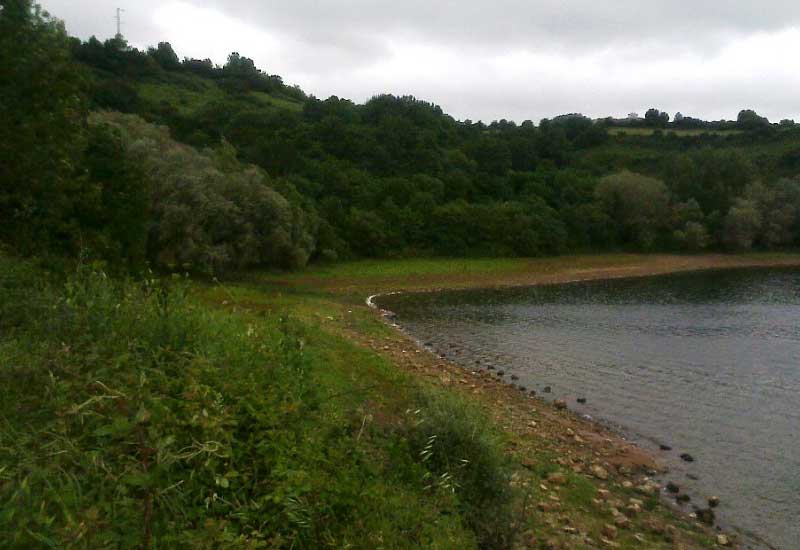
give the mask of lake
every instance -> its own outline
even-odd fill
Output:
[[[738,269],[499,290],[455,291],[385,296],[378,300],[381,307],[395,311],[398,323],[412,335],[452,361],[471,367],[493,365],[519,377],[519,383],[547,398],[565,398],[573,410],[618,428],[626,436],[653,450],[670,469],[664,480],[675,482],[701,505],[710,494],[721,497],[718,515],[726,525],[754,535],[776,548],[796,548],[800,537],[800,269]],[[681,453],[691,453],[695,462],[687,463],[678,458]],[[578,396],[588,399],[584,406],[576,402]],[[658,451],[659,445],[671,446],[671,451]]]

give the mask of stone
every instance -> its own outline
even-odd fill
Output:
[[[676,502],[681,503],[679,504],[684,504],[690,501],[691,499],[690,495],[685,494],[681,494],[676,497]]]
[[[642,512],[642,508],[640,505],[636,504],[630,504],[625,508],[625,512],[629,517],[633,517],[637,515]]]
[[[730,546],[730,541],[728,537],[724,534],[718,534],[716,538],[716,541],[717,545],[724,547]]]
[[[678,485],[673,482],[669,482],[666,487],[666,488],[668,492],[676,494],[680,492],[680,489]]]
[[[554,472],[547,476],[547,480],[552,484],[561,486],[567,484],[567,480],[566,476],[562,473],[558,472]]]
[[[517,375],[513,374],[512,373],[511,378],[510,376],[511,380],[515,381],[519,380],[519,377]]]
[[[550,386],[546,386],[543,388],[543,392],[546,393],[551,393],[552,389]]]
[[[534,390],[531,390],[529,393],[529,394],[531,397],[535,397],[537,394],[538,393]]]
[[[603,535],[607,538],[612,540],[617,538],[618,534],[618,529],[614,526],[609,524],[605,524],[601,531]]]
[[[580,404],[586,404],[587,400],[585,397],[578,397],[576,401]]]
[[[505,371],[503,370],[498,370],[497,373],[498,376],[502,376],[501,377],[505,375]]]
[[[567,408],[567,402],[561,399],[558,399],[554,401],[554,405],[556,409],[561,410],[563,410]]]
[[[608,471],[600,465],[593,465],[590,469],[591,474],[595,477],[602,480],[607,480],[609,476]]]
[[[707,499],[708,504],[710,508],[716,508],[720,503],[720,498],[717,496],[712,496]]]
[[[614,518],[614,523],[616,527],[626,529],[630,526],[630,520],[625,516],[620,514]]]
[[[661,522],[651,516],[642,520],[641,524],[644,529],[650,532],[658,534],[663,534],[665,530],[664,526]]]
[[[713,525],[715,522],[715,515],[714,511],[710,508],[704,509],[696,509],[695,512],[697,516],[698,520],[707,525]]]
[[[610,491],[606,489],[598,489],[598,498],[599,498],[604,501],[608,500],[610,495]]]
[[[624,480],[622,483],[623,488],[628,489],[629,489],[633,488],[634,484],[630,481],[628,480]]]
[[[680,458],[686,462],[694,462],[694,457],[688,453],[682,453],[680,456]]]
[[[659,447],[661,451],[668,451],[672,450],[672,447],[668,445],[662,444],[658,446]]]

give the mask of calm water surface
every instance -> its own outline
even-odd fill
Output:
[[[659,454],[672,468],[666,479],[676,482],[702,504],[705,496],[716,494],[722,498],[718,516],[742,530],[756,534],[776,548],[800,549],[800,270],[794,269],[709,271],[639,279],[604,281],[506,290],[449,292],[388,296],[380,300],[380,305],[397,313],[400,324],[421,341],[453,360],[469,367],[493,365],[519,377],[519,383],[547,398],[566,397],[572,409],[612,424],[645,445],[668,444],[674,450]],[[686,464],[677,457],[687,451],[696,461]],[[578,396],[588,398],[586,406],[575,403]],[[544,386],[552,386],[552,394],[541,394]]]

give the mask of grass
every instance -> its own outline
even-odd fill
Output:
[[[171,74],[166,81],[141,82],[137,87],[140,97],[147,103],[155,107],[165,104],[173,105],[184,115],[192,114],[210,103],[225,99],[227,93],[212,81],[194,75],[182,74],[177,75]],[[270,94],[262,92],[250,92],[250,96],[256,99],[265,107],[300,112],[303,107],[302,102],[276,94]]]
[[[364,261],[319,267],[296,273],[256,273],[222,285],[149,277],[136,281],[113,281],[89,265],[65,276],[49,274],[35,265],[0,254],[0,535],[6,547],[397,548],[448,548],[581,547],[585,536],[599,542],[603,525],[613,520],[607,509],[597,507],[598,482],[565,467],[562,453],[546,439],[532,439],[507,426],[505,397],[478,397],[416,372],[384,349],[407,350],[408,344],[363,304],[365,292],[403,288],[413,290],[438,285],[513,284],[590,274],[635,273],[733,262],[721,258],[617,255],[549,259]],[[642,527],[645,517],[674,526],[688,548],[710,545],[707,534],[653,502],[651,508],[615,541],[622,549],[642,546],[670,548],[672,543]],[[798,262],[796,255],[740,256],[738,263]],[[546,486],[548,473],[563,472],[568,480],[562,487]],[[625,501],[634,493],[608,482],[613,497]],[[557,512],[542,512],[537,503],[559,501]],[[564,530],[573,525],[581,535]]]

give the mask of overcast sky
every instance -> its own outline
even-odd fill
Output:
[[[707,119],[734,119],[741,108],[752,108],[774,121],[784,118],[800,119],[800,0],[179,0],[40,0],[44,8],[65,21],[69,33],[84,38],[93,34],[102,39],[113,36],[115,7],[123,7],[123,33],[131,44],[140,48],[169,40],[180,57],[210,58],[221,64],[232,50],[254,59],[261,68],[323,99],[333,94],[361,102],[378,93],[411,94],[438,104],[457,118],[489,121],[505,118],[523,122],[577,111],[593,117],[643,112],[650,106]]]

